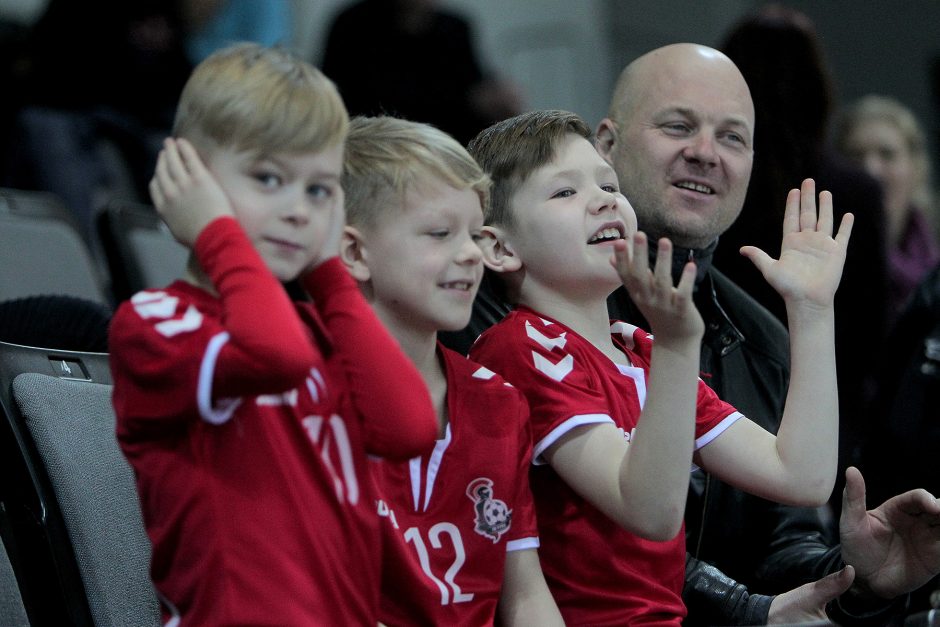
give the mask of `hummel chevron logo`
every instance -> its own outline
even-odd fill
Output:
[[[472,377],[484,380],[489,380],[495,376],[494,372],[482,366],[472,374]]]
[[[164,291],[142,291],[132,296],[131,302],[136,312],[144,319],[156,317],[159,318],[169,318],[174,315],[179,299],[176,297],[167,295]]]
[[[557,363],[553,363],[543,356],[533,351],[532,353],[536,369],[556,381],[561,382],[573,369],[573,355],[567,355]]]
[[[555,348],[563,349],[566,343],[566,332],[561,333],[560,337],[554,338],[547,337],[526,321],[525,325],[527,336],[546,350],[550,351]]]
[[[166,337],[172,337],[180,333],[196,330],[200,327],[203,319],[202,315],[194,306],[190,305],[187,309],[182,318],[166,320],[155,325],[156,330],[162,335]]]

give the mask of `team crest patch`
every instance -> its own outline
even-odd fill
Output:
[[[493,498],[493,482],[487,478],[476,478],[467,485],[466,495],[474,502],[475,518],[474,531],[479,534],[497,543],[502,535],[510,529],[512,512],[502,500]]]

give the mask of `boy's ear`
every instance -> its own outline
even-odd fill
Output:
[[[482,251],[482,255],[485,266],[494,271],[502,273],[518,271],[522,266],[522,262],[514,252],[511,244],[507,241],[505,231],[498,227],[484,226],[481,232],[481,239],[479,244]]]
[[[596,131],[594,144],[596,149],[602,158],[606,160],[608,163],[612,163],[612,152],[617,139],[617,131],[615,123],[609,118],[604,118],[599,124]]]
[[[345,226],[341,238],[339,256],[352,276],[359,282],[366,282],[372,277],[367,263],[367,254],[364,245],[364,240],[362,234],[357,228],[350,226]]]

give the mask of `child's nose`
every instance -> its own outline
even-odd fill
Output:
[[[599,213],[605,210],[612,210],[616,208],[616,196],[614,193],[604,190],[599,190],[599,192],[591,199],[590,210],[593,213]]]
[[[306,199],[301,199],[287,204],[283,213],[283,218],[288,222],[296,226],[304,226],[309,222],[311,210]]]
[[[468,238],[461,247],[457,259],[458,263],[474,265],[478,263],[482,260],[482,252],[478,244],[472,238]]]

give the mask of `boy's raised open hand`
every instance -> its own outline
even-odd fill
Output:
[[[694,263],[690,262],[685,266],[677,286],[672,283],[672,244],[668,238],[659,239],[656,263],[654,269],[650,269],[647,238],[644,232],[636,232],[630,240],[622,240],[614,243],[614,256],[611,261],[634,302],[651,326],[651,331],[660,345],[665,341],[694,339],[697,344],[704,332],[704,323],[692,300],[692,291],[696,273]]]
[[[230,201],[211,173],[203,163],[192,144],[184,139],[167,138],[159,155],[155,173],[150,182],[149,188],[155,207],[177,240],[188,247],[192,247],[200,232],[215,218],[233,214]]]
[[[844,216],[837,234],[833,237],[833,220],[832,195],[826,191],[819,193],[819,207],[817,215],[815,185],[813,179],[805,179],[799,190],[793,189],[788,193],[783,224],[783,238],[780,258],[776,261],[759,248],[748,246],[741,247],[740,253],[750,259],[774,289],[790,304],[803,303],[820,308],[830,307],[840,280],[854,218],[849,212]]]

